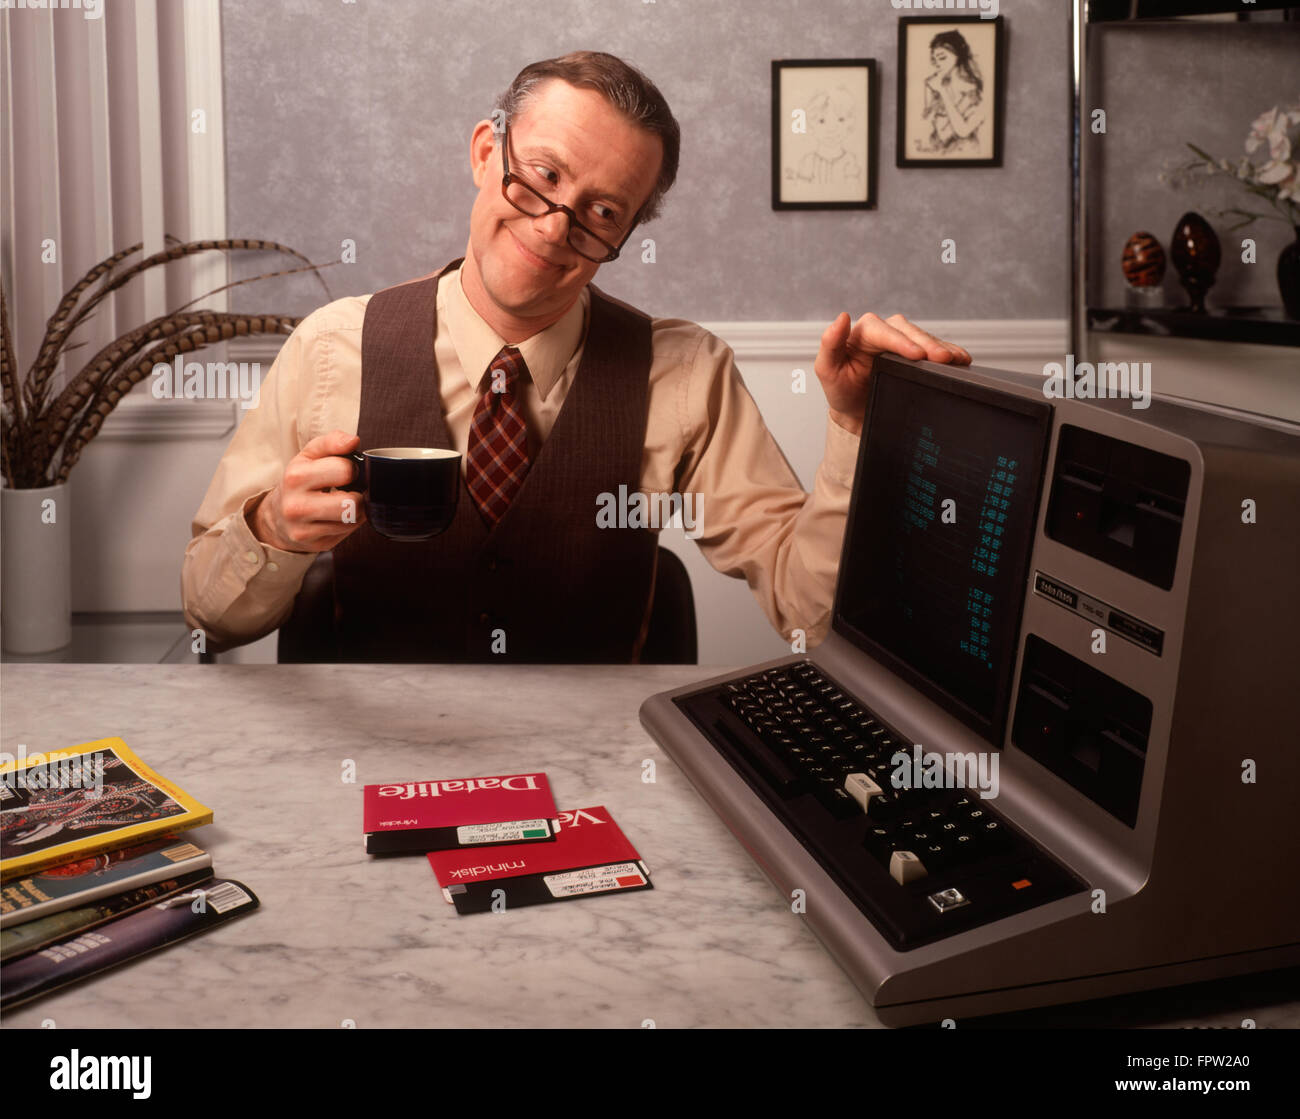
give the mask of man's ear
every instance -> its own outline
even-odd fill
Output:
[[[470,149],[471,167],[474,185],[478,188],[482,187],[495,145],[496,137],[491,120],[482,120],[476,126],[471,138]]]

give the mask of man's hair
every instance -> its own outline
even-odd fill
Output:
[[[659,137],[664,152],[658,178],[648,198],[638,213],[638,221],[645,222],[659,215],[663,198],[675,180],[679,161],[680,129],[667,103],[656,86],[640,71],[615,56],[603,52],[580,51],[533,63],[523,69],[497,101],[496,108],[504,112],[507,124],[529,106],[547,82],[557,78],[573,86],[597,91],[633,124]]]

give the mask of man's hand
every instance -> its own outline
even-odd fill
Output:
[[[248,518],[255,536],[264,543],[288,552],[312,553],[330,550],[352,533],[365,519],[361,494],[353,492],[323,492],[330,488],[349,485],[354,477],[355,465],[350,459],[338,457],[356,449],[360,437],[336,430],[311,440],[286,466],[282,481],[259,502]],[[345,521],[345,513],[352,519]]]
[[[885,320],[870,312],[853,324],[847,312],[842,312],[824,333],[814,368],[825,392],[833,421],[853,434],[860,434],[863,426],[870,376],[875,355],[890,351],[913,360],[925,359],[942,363],[971,364],[971,356],[964,348],[933,337],[898,313]]]

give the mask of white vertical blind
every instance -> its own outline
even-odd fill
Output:
[[[219,0],[113,0],[92,10],[84,7],[6,8],[0,12],[0,221],[0,277],[8,301],[21,377],[35,356],[46,323],[65,291],[103,258],[142,240],[145,248],[132,261],[163,248],[165,233],[184,240],[225,236]],[[73,371],[110,339],[227,281],[224,256],[211,252],[132,279],[72,340],[87,343],[67,356]],[[53,240],[56,263],[42,263],[42,242]],[[194,108],[203,110],[203,131],[191,130]],[[224,310],[224,294],[200,305]]]
[[[164,179],[159,54],[157,0],[130,0],[134,16],[136,106],[140,237],[145,257],[164,249],[165,193]],[[164,314],[166,307],[165,276],[160,269],[152,269],[142,274],[142,322]]]
[[[187,125],[187,181],[191,236],[196,239],[213,239],[226,236],[226,206],[224,160],[225,147],[220,14],[219,4],[205,0],[184,0],[183,13],[186,101],[190,119]],[[194,263],[192,298],[226,284],[228,271],[225,255],[213,253],[197,258]],[[219,311],[228,310],[227,293],[222,292],[205,300],[202,306]],[[196,131],[192,114],[202,111],[204,131]]]

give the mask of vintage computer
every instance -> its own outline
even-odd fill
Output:
[[[1165,398],[1048,399],[1041,377],[912,361],[888,355],[877,359],[841,560],[830,635],[810,652],[650,697],[640,718],[785,896],[800,898],[806,921],[888,1026],[939,1022],[1300,964],[1300,730],[1300,592],[1300,426]]]

